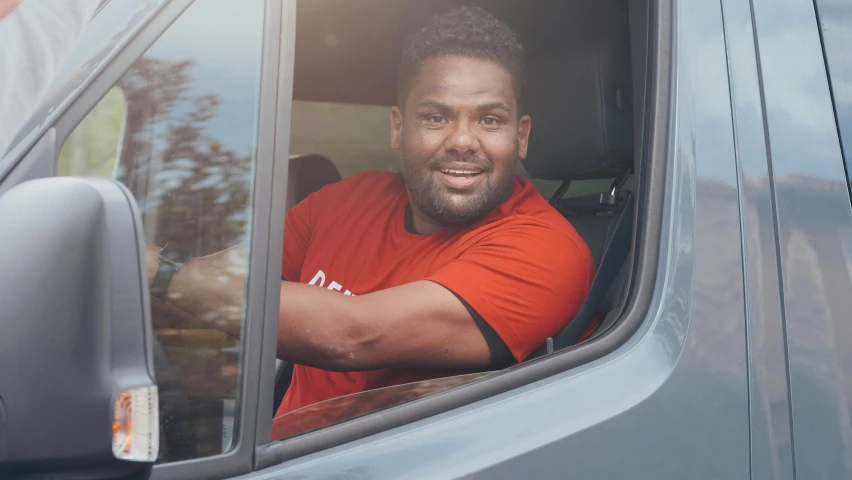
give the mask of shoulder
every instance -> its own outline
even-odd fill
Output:
[[[520,178],[512,194],[502,206],[498,218],[493,217],[467,233],[459,244],[464,251],[487,254],[492,262],[509,261],[517,269],[543,277],[552,278],[555,283],[577,281],[590,283],[594,275],[594,261],[590,248],[569,221],[551,206],[541,195],[530,182]],[[510,272],[506,265],[502,265],[503,271]]]
[[[506,218],[502,225],[491,232],[491,242],[499,243],[510,246],[531,263],[538,263],[546,270],[581,271],[593,268],[593,260],[590,248],[569,222],[557,213],[556,216],[528,214],[519,214]]]
[[[514,232],[525,231],[529,235],[522,235],[529,240],[541,244],[545,242],[567,248],[591,260],[591,254],[588,246],[571,223],[549,204],[547,200],[539,193],[531,182],[523,178],[519,177],[513,194],[503,207],[504,227]]]
[[[382,191],[396,187],[397,182],[401,185],[401,180],[398,174],[383,172],[368,171],[359,173],[333,184],[327,185],[316,192],[320,195],[333,195],[343,193],[349,193],[355,191]]]

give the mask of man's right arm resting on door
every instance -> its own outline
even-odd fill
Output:
[[[439,284],[423,280],[359,296],[350,296],[305,284],[282,281],[280,291],[278,357],[292,362],[334,371],[350,371],[397,367],[432,368],[483,368],[490,363],[491,353],[481,331],[466,308],[454,294]],[[243,317],[246,259],[244,244],[208,256],[192,258],[174,276],[168,289],[167,301],[201,323],[222,330],[235,337],[240,336]],[[149,246],[146,251],[149,279],[156,272],[158,248]]]

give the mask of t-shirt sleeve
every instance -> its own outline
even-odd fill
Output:
[[[517,361],[522,361],[549,338],[566,326],[579,309],[590,287],[593,274],[592,264],[587,248],[578,235],[574,237],[545,225],[519,222],[519,225],[503,228],[480,241],[426,279],[440,284],[461,298],[481,316],[501,338]]]
[[[306,256],[312,233],[312,205],[315,199],[313,194],[288,210],[285,216],[284,241],[281,276],[283,280],[296,282],[300,280],[301,269]]]

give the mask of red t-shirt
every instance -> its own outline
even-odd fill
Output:
[[[350,294],[360,295],[420,280],[429,280],[444,286],[466,302],[497,334],[517,361],[521,361],[567,325],[578,310],[589,290],[594,274],[594,265],[588,247],[567,220],[551,207],[528,180],[518,177],[509,198],[480,221],[464,228],[446,228],[429,236],[410,233],[403,222],[409,201],[401,176],[397,174],[367,172],[319,189],[286,213],[282,278]],[[447,375],[432,371],[404,369],[388,369],[353,372],[332,372],[296,364],[290,386],[277,413],[281,415],[299,408],[334,397]]]

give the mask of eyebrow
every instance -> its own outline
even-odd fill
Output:
[[[449,105],[433,100],[425,100],[420,102],[417,106],[418,108],[423,107],[430,107],[442,112],[447,112],[453,110]]]
[[[483,112],[492,110],[496,109],[500,109],[505,111],[510,114],[512,111],[511,107],[505,103],[500,101],[496,101],[480,105],[477,108],[478,111]]]
[[[498,109],[504,110],[508,113],[512,112],[511,107],[502,101],[496,101],[478,105],[476,108],[477,111],[482,112]],[[444,103],[434,100],[425,100],[418,103],[417,107],[430,107],[442,112],[447,112],[452,110],[452,107]]]

